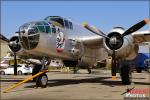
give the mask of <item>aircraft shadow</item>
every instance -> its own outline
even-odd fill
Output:
[[[112,77],[96,77],[98,78],[94,78],[82,79],[57,79],[49,80],[48,85],[47,83],[47,87],[63,86],[68,85],[78,84],[85,83],[100,83],[102,85],[107,85],[111,87],[112,87],[116,85],[122,85],[121,82],[122,81],[116,81],[106,80],[104,79],[108,79]],[[36,86],[34,85],[29,85],[31,86],[27,86],[24,88],[32,88]]]
[[[112,87],[117,86],[121,86],[122,84],[122,82],[117,80],[118,81],[115,81],[111,80],[111,77],[98,77],[94,78],[82,79],[55,79],[49,80],[48,85],[47,83],[47,87],[63,86],[67,85],[71,85],[85,83],[99,83],[101,85],[106,85]],[[141,85],[150,85],[150,83],[142,82],[134,82],[135,84],[136,86],[136,84]],[[24,88],[32,88],[36,86],[34,85],[29,85],[31,86],[27,86]],[[105,80],[108,79],[110,80]]]
[[[93,78],[90,77],[87,79],[88,78],[84,79],[52,79],[48,81],[47,87],[53,87],[58,86],[71,85],[75,84],[88,83],[99,83],[101,85],[106,85],[112,87],[120,85],[121,86],[122,84],[120,80],[119,81],[117,80],[115,81],[111,80],[111,77],[99,77]],[[16,82],[20,82],[24,79],[14,79],[16,80],[12,79],[10,79],[4,80],[6,79],[2,79],[0,80],[1,84],[3,82],[9,82],[9,83],[13,82],[18,83]],[[150,85],[150,83],[144,82],[134,82],[135,84],[136,86],[136,84],[143,85]],[[30,86],[25,86],[25,88],[33,88],[37,85],[28,85]],[[31,80],[26,83],[35,83]]]
[[[134,79],[147,79],[145,78],[131,78]]]
[[[150,83],[140,82],[134,82],[135,84],[140,85],[150,85]]]

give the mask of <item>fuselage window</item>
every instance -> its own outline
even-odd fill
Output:
[[[52,33],[56,33],[56,29],[55,26],[52,26]]]

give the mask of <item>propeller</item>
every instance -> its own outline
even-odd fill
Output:
[[[17,62],[16,53],[18,48],[20,48],[20,45],[16,42],[18,41],[12,41],[14,42],[11,41],[7,38],[1,34],[0,35],[0,39],[7,42],[10,48],[13,49],[12,51],[14,55],[14,75],[17,75]]]
[[[90,31],[100,36],[107,38],[110,38],[106,36],[108,35],[106,35],[101,31],[93,26],[90,26],[85,22],[81,25]]]
[[[112,60],[111,67],[112,65],[111,69],[112,75],[112,79],[116,79],[116,75],[117,65],[116,53],[115,50],[119,49],[123,44],[123,38],[128,35],[129,35],[138,30],[148,23],[150,21],[147,19],[145,19],[136,24],[131,27],[127,30],[121,35],[119,33],[119,35],[114,33],[112,36],[107,35],[109,36],[107,36],[101,31],[97,29],[94,27],[90,26],[86,23],[83,23],[83,27],[84,27],[90,31],[96,34],[105,38],[106,38],[106,39],[108,42],[108,44],[110,48],[112,51]]]
[[[9,38],[8,40],[4,35],[0,34],[0,39],[8,43],[9,42]]]
[[[138,30],[148,23],[150,21],[147,19],[145,19],[136,24],[131,27],[122,34],[123,37],[132,33]]]

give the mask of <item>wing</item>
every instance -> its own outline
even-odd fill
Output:
[[[102,36],[94,35],[92,36],[88,36],[80,38],[80,41],[82,41],[82,43],[86,46],[90,48],[99,48],[103,46],[103,37]]]
[[[84,45],[90,48],[99,48],[103,46],[103,37],[107,36],[101,31],[95,27],[87,24],[85,21],[82,26],[94,34],[91,36],[82,37],[80,40],[82,41]]]
[[[133,39],[134,39],[134,43],[139,44],[145,42],[150,42],[150,30],[146,30],[144,31],[140,31],[132,33]]]

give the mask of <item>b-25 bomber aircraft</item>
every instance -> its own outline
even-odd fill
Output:
[[[120,73],[121,73],[122,84],[126,85],[131,83],[130,72],[130,68],[129,70],[128,64],[124,63],[126,59],[127,60],[133,59],[137,54],[138,52],[138,43],[150,41],[150,33],[149,31],[139,32],[135,32],[149,22],[148,21],[147,19],[146,19],[142,21],[130,28],[126,31],[121,27],[116,27],[106,34],[105,34],[101,31],[93,26],[89,26],[88,24],[84,23],[83,26],[75,23],[62,17],[58,16],[48,16],[42,21],[35,21],[23,24],[19,29],[19,31],[15,33],[15,35],[9,39],[4,39],[8,41],[8,44],[10,49],[13,53],[22,58],[30,58],[37,59],[41,61],[42,67],[34,67],[33,70],[33,74],[35,74],[39,72],[48,68],[45,65],[49,63],[51,59],[56,58],[58,58],[62,60],[65,66],[72,67],[83,66],[87,66],[87,67],[91,66],[102,57],[103,57],[100,52],[100,48],[104,47],[108,53],[112,56],[112,78],[116,78],[116,69],[121,69]],[[36,85],[42,87],[46,87],[48,81],[47,74],[43,74],[36,78]]]

